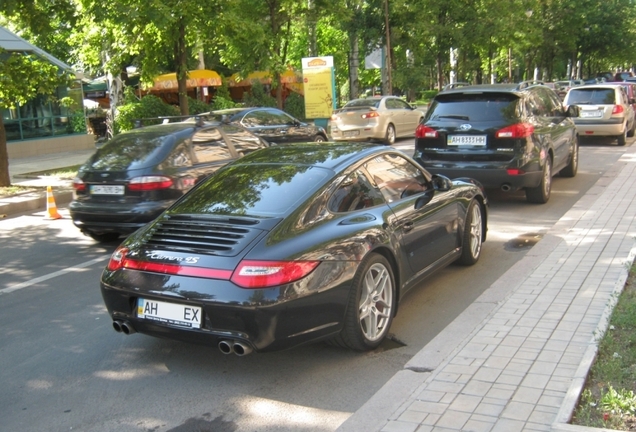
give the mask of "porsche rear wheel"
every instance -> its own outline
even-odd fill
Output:
[[[394,315],[395,295],[395,281],[392,269],[386,258],[379,254],[372,253],[363,260],[352,282],[352,288],[349,299],[349,305],[345,318],[344,326],[341,332],[332,342],[336,345],[359,351],[371,350],[377,347],[387,335]]]

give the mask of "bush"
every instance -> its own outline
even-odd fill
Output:
[[[299,119],[305,119],[305,105],[303,96],[294,92],[286,98],[284,105],[284,110],[291,115]]]
[[[194,115],[211,111],[213,108],[212,106],[200,100],[188,97],[189,114]]]
[[[255,80],[252,84],[251,90],[249,93],[245,93],[243,99],[244,105],[248,107],[276,107],[277,105],[276,99],[272,97],[260,81]]]
[[[115,119],[114,126],[114,133],[116,134],[133,129],[135,120],[140,119],[156,118],[162,116],[176,116],[180,115],[179,109],[166,103],[158,97],[153,95],[146,95],[140,100],[136,102],[127,97],[126,101],[128,102],[118,108]],[[156,122],[144,122],[144,125],[162,123],[158,118]]]

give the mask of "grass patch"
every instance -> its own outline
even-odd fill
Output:
[[[47,188],[41,187],[43,188],[32,186],[25,186],[14,185],[7,187],[0,187],[0,197],[14,196],[45,189]]]
[[[573,417],[572,424],[592,427],[596,427],[629,431],[636,431],[636,365],[636,265],[632,265],[631,269],[624,289],[612,314],[609,327],[604,336],[600,342],[597,357],[588,375],[582,395]]]

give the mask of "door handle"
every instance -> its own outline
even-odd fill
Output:
[[[408,232],[412,230],[414,226],[413,222],[411,221],[405,221],[402,226],[404,231],[404,232]]]

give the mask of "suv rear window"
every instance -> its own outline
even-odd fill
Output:
[[[518,96],[508,93],[490,93],[468,94],[461,93],[457,94],[453,94],[437,95],[428,111],[426,120],[449,119],[455,119],[469,121],[513,121],[519,117],[519,100]]]
[[[568,97],[568,104],[573,105],[598,104],[605,104],[609,105],[615,103],[615,93],[614,89],[586,89],[582,89],[570,90]]]

